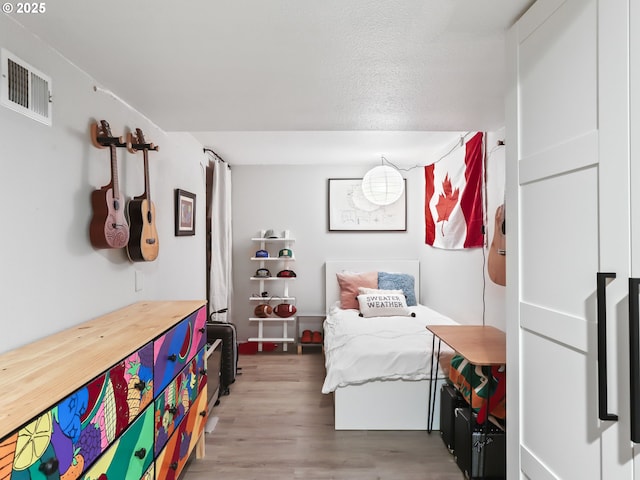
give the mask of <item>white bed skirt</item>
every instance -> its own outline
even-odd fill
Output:
[[[428,416],[429,380],[414,381],[394,380],[388,381],[374,381],[363,384],[336,388],[334,395],[334,414],[335,430],[428,430]],[[446,379],[438,379],[431,394],[436,396],[433,423],[433,430],[439,430],[440,410],[440,389]]]

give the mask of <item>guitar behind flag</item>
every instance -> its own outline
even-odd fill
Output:
[[[484,240],[482,231],[483,221],[482,181],[484,157],[482,132],[477,132],[462,148],[458,148],[450,154],[439,161],[425,167],[425,244],[444,249],[457,249],[482,247]]]

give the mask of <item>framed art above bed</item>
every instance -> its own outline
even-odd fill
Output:
[[[401,197],[391,205],[383,206],[376,205],[370,202],[365,198],[361,187],[363,178],[333,178],[328,180],[328,231],[333,232],[356,231],[390,231],[401,232],[407,230],[406,198],[406,179],[404,180],[405,186]]]

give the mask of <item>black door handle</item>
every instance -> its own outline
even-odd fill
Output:
[[[597,272],[597,350],[598,372],[598,387],[599,419],[609,421],[618,421],[618,416],[608,412],[608,399],[607,388],[608,384],[607,377],[607,347],[606,308],[606,282],[607,278],[616,278],[616,273],[607,273]]]
[[[629,278],[629,332],[630,350],[629,354],[630,358],[630,410],[631,432],[631,440],[635,443],[640,443],[640,418],[638,410],[637,402],[640,398],[640,353],[639,342],[640,334],[639,298],[639,292],[640,278]]]

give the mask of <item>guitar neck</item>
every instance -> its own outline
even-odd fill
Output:
[[[119,184],[117,167],[116,146],[115,144],[110,144],[111,170],[113,193],[114,198],[120,198],[119,189]]]
[[[150,187],[148,167],[148,150],[145,148],[143,151],[144,168],[145,190],[145,196],[147,200],[149,203],[151,202]]]

